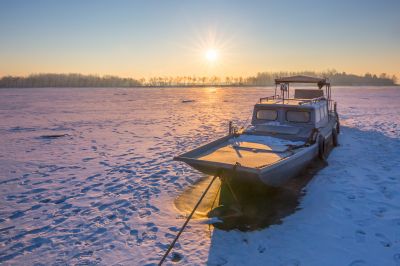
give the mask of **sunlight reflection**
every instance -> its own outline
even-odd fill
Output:
[[[217,92],[217,88],[215,87],[207,87],[206,90],[208,93],[213,93]]]
[[[201,195],[210,182],[213,176],[207,176],[200,180],[196,183],[191,186],[175,199],[174,204],[175,208],[183,215],[189,215],[193,208],[196,204]],[[218,206],[218,201],[220,182],[218,178],[211,187],[209,191],[206,195],[204,199],[196,211],[193,217],[197,219],[207,218],[207,213],[214,207]]]

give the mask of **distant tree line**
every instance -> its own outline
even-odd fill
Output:
[[[316,77],[324,77],[329,79],[332,85],[352,86],[355,85],[376,85],[385,86],[396,85],[397,80],[396,76],[389,77],[386,73],[383,73],[378,76],[374,74],[367,73],[363,76],[352,74],[348,74],[345,72],[338,72],[335,70],[327,70],[329,71],[321,72],[304,71],[300,72],[263,72],[257,73],[257,75],[253,77],[249,77],[244,80],[244,84],[264,86],[262,85],[273,85],[275,78],[288,76],[301,75]]]
[[[131,87],[140,86],[141,82],[137,80],[130,78],[122,78],[114,76],[103,76],[75,74],[35,74],[25,77],[21,77],[7,76],[3,77],[0,81],[0,88],[22,88],[51,87]]]
[[[35,74],[24,77],[10,76],[6,76],[0,79],[0,88],[19,88],[52,87],[168,87],[191,86],[267,86],[274,85],[274,78],[296,75],[302,75],[328,78],[333,85],[396,85],[397,79],[395,76],[389,77],[387,74],[383,73],[378,76],[374,74],[367,73],[363,76],[341,72],[334,70],[329,70],[325,72],[313,72],[309,71],[295,72],[258,72],[255,76],[241,77],[225,76],[227,77],[210,76],[212,77],[200,76],[154,77],[146,79],[121,78],[116,76],[104,76],[73,74]]]

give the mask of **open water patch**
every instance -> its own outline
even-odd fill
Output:
[[[299,206],[301,199],[306,193],[305,187],[317,172],[326,166],[326,162],[316,160],[305,169],[295,178],[289,181],[285,186],[279,187],[272,187],[260,184],[241,185],[240,187],[231,187],[235,196],[232,196],[231,190],[218,179],[213,184],[193,216],[194,219],[202,219],[212,217],[218,217],[213,226],[219,229],[228,231],[235,229],[242,231],[251,231],[266,228],[275,224],[281,224],[283,219],[301,209]],[[174,204],[177,209],[185,217],[189,215],[195,205],[203,192],[211,181],[212,177],[210,176],[202,179],[187,189],[175,199]]]

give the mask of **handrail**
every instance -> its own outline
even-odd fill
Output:
[[[281,99],[280,95],[273,95],[271,96],[263,97],[259,99],[259,103],[261,103],[265,100],[267,101],[272,100]]]
[[[311,99],[309,99],[300,101],[299,104],[300,105],[311,103],[314,103],[325,100],[327,99],[323,96],[320,97]]]
[[[310,99],[304,99],[292,98],[284,99],[288,101],[293,100],[298,101],[298,103],[299,105],[316,103],[320,101],[327,100],[324,96],[321,96],[321,97]],[[264,97],[260,98],[259,103],[267,102],[271,100],[281,100],[283,99],[279,96],[267,96],[269,97]]]

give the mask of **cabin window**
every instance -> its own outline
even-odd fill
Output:
[[[302,111],[287,111],[286,114],[286,120],[290,122],[300,122],[305,123],[310,121],[310,112]]]
[[[272,121],[277,119],[277,115],[278,115],[276,110],[272,110],[262,109],[263,110],[258,110],[256,114],[257,119],[264,120],[270,120]]]

